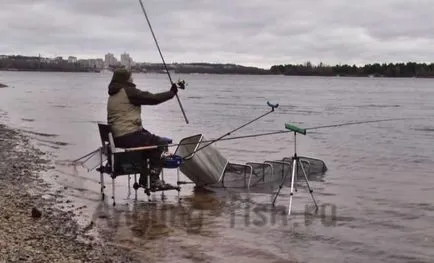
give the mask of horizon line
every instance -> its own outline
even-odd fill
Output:
[[[271,64],[266,67],[262,66],[254,65],[247,63],[225,62],[194,61],[186,62],[167,62],[166,60],[166,64],[211,64],[234,65],[246,67],[251,67],[260,69],[269,70],[274,66],[297,65],[305,65],[309,63],[313,66],[317,66],[322,65],[326,67],[344,65],[352,66],[361,67],[369,65],[378,64],[382,65],[385,64],[405,64],[409,63],[424,64],[434,64],[434,61],[429,61],[427,60],[423,62],[415,60],[409,60],[405,61],[401,60],[396,60],[392,63],[393,59],[387,62],[381,62],[357,63],[341,63],[343,62],[335,63],[327,63],[321,61],[317,63],[307,60],[303,62],[283,63]],[[73,55],[58,55],[48,56],[42,55],[39,52],[38,55],[28,55],[16,53],[11,55],[9,54],[0,54],[0,56],[17,56],[32,57],[53,58],[60,57],[64,58],[73,57],[86,60],[93,59],[105,59],[104,56],[109,53],[114,55],[114,53],[108,52],[103,56],[99,57],[92,56],[86,57],[81,57]],[[162,61],[155,62],[149,61],[136,61],[132,60],[136,63],[163,64]],[[122,54],[130,54],[126,52],[121,53]]]

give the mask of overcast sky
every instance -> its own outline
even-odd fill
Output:
[[[379,62],[434,62],[434,0],[249,0],[142,0],[166,62],[203,62],[234,63],[268,68],[270,65],[307,62],[333,64],[341,63],[360,64]],[[113,52],[118,58],[122,52],[129,52],[136,62],[162,62],[138,0],[0,0],[0,54],[16,54],[66,57],[72,55],[82,58],[104,57],[107,52]]]

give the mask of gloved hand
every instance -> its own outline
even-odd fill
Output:
[[[176,84],[177,83],[173,83],[170,90],[174,93],[177,94],[178,90],[178,88]]]

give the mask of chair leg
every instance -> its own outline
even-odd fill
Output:
[[[180,183],[180,177],[179,166],[177,169],[177,184],[179,187]]]
[[[134,174],[134,183],[133,187],[135,191],[135,198],[137,201],[137,191],[139,187],[138,183],[137,182],[137,174]]]
[[[101,196],[101,200],[104,200],[105,199],[104,188],[105,188],[104,181],[104,177],[102,171],[100,174],[100,188]]]
[[[177,171],[177,186],[180,187],[180,170],[178,166]],[[181,200],[180,195],[180,190],[178,190],[178,202],[182,201]]]
[[[151,185],[150,178],[150,174],[147,174],[146,176],[147,180],[146,191],[147,196],[148,194],[148,198],[150,201],[150,194],[151,196],[150,189]]]
[[[131,193],[131,187],[130,183],[131,179],[131,175],[129,173],[128,178],[128,199],[130,197]]]
[[[164,178],[164,169],[162,169],[161,172],[161,179],[163,183],[165,183]],[[161,197],[162,201],[166,200],[166,197],[163,190],[161,193]]]
[[[146,169],[147,171],[145,175],[146,177],[146,182],[145,191],[144,191],[147,195],[149,200],[150,198],[150,190],[151,186],[150,177],[150,161],[147,157],[146,161],[146,165],[147,169]]]
[[[101,168],[100,173],[100,185],[101,199],[104,200],[105,198],[104,189],[105,187],[104,182],[103,167],[103,163],[102,148],[100,148],[100,170]]]
[[[112,181],[112,193],[113,205],[114,207],[116,203],[115,200],[115,179],[113,176]]]

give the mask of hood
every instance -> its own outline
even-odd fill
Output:
[[[135,86],[133,83],[129,82],[129,80],[131,76],[131,72],[125,69],[116,69],[113,73],[113,75],[110,83],[108,87],[108,93],[109,95],[113,95],[126,86]]]
[[[115,83],[117,82],[111,82],[108,87],[108,93],[109,95],[113,95],[119,92],[125,85],[126,84]]]

